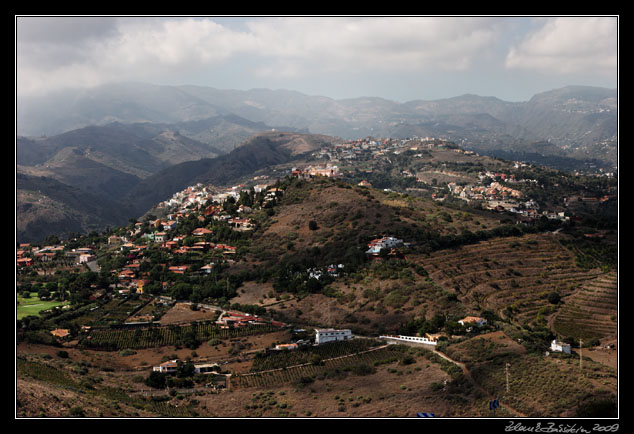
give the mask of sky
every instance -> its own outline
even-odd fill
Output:
[[[581,85],[618,88],[618,16],[236,16],[230,17],[194,16],[15,16],[15,82],[16,98],[74,87],[91,87],[113,82],[142,82],[163,85],[197,85],[223,89],[247,90],[255,88],[284,89],[333,98],[379,97],[399,102],[448,98],[465,94],[496,97],[506,101],[528,101],[534,94],[570,85]]]

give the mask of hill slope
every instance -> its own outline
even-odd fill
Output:
[[[185,417],[301,417],[412,417],[423,405],[445,417],[490,417],[489,402],[499,396],[503,403],[500,416],[575,417],[590,403],[596,417],[607,417],[617,408],[618,372],[592,357],[579,366],[575,355],[553,354],[544,357],[553,336],[553,312],[570,326],[569,309],[584,307],[582,328],[595,329],[610,322],[616,294],[616,274],[597,268],[580,268],[563,240],[570,235],[502,223],[495,212],[459,210],[433,200],[364,187],[331,178],[295,179],[288,177],[276,184],[276,201],[266,204],[266,193],[240,198],[254,205],[248,217],[255,219],[254,231],[234,231],[225,223],[193,211],[167,236],[190,235],[196,226],[210,229],[205,241],[238,246],[229,258],[214,249],[186,254],[149,242],[134,257],[112,245],[97,246],[104,274],[142,260],[148,293],[126,296],[115,292],[96,299],[89,279],[73,279],[73,286],[86,285],[86,304],[18,323],[17,416],[41,416],[150,417],[154,415]],[[153,367],[170,357],[197,363],[218,363],[229,377],[231,391],[212,389],[208,381],[227,381],[226,377],[200,376],[181,371],[167,390],[151,379]],[[305,346],[292,351],[271,351],[274,344],[311,337],[314,327],[350,328],[356,338],[336,344]],[[283,328],[264,326],[220,328],[214,324],[221,310],[252,312],[290,325]],[[399,254],[366,257],[367,241],[379,235],[393,235],[406,241]],[[388,334],[420,335],[443,332],[433,352],[428,346],[389,345],[377,336]],[[92,325],[92,331],[78,333],[62,350],[54,344],[49,330],[74,323],[75,328]],[[280,151],[295,139],[292,135],[254,138],[264,155],[269,150],[288,156]],[[121,322],[137,318],[141,313],[159,317],[162,325],[122,327]],[[482,316],[489,321],[483,328],[461,326],[458,321],[468,315]],[[310,278],[311,271],[336,263],[337,276]],[[167,272],[166,264],[185,263],[191,268],[181,274]],[[499,378],[510,363],[510,394]],[[547,295],[557,290],[565,302],[555,305]],[[18,283],[30,285],[37,278],[25,272]],[[200,273],[202,264],[221,264],[209,273]],[[48,275],[53,282],[70,276],[53,272]],[[175,299],[171,305],[157,298],[166,294]],[[236,149],[254,152],[253,142]],[[610,338],[614,327],[601,329]],[[108,280],[95,283],[107,287]]]
[[[181,135],[169,126],[149,123],[124,124],[116,122],[103,126],[91,126],[71,131],[48,138],[35,139],[18,137],[16,145],[16,159],[18,164],[27,166],[46,165],[48,160],[54,158],[56,154],[66,148],[74,148],[84,152],[90,159],[120,171],[140,177],[146,177],[167,166],[185,161],[201,158],[212,158],[223,153],[216,148]]]
[[[96,196],[48,177],[39,177],[19,173],[15,176],[18,187],[16,191],[16,238],[21,242],[35,242],[40,241],[52,234],[60,235],[72,232],[77,233],[101,230],[108,226],[125,224],[129,217],[119,203],[101,196]]]
[[[202,183],[218,185],[227,185],[239,178],[266,167],[288,162],[302,154],[317,149],[324,143],[330,143],[331,137],[316,135],[306,135],[295,133],[269,132],[256,135],[236,148],[230,153],[217,158],[186,162],[169,167],[144,180],[130,190],[125,199],[133,206],[136,213],[141,215],[154,205],[168,198],[174,193],[197,183]]]

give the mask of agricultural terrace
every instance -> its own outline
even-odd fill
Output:
[[[154,297],[147,295],[134,295],[120,296],[114,297],[106,301],[102,300],[95,301],[83,307],[78,310],[79,315],[74,320],[78,325],[99,326],[117,325],[128,321],[130,317],[139,314],[142,310],[147,314],[154,311]]]
[[[584,283],[579,290],[566,299],[563,306],[556,315],[552,326],[556,332],[562,335],[586,340],[617,336],[618,283],[616,272],[611,272]]]
[[[549,295],[555,292],[560,300],[579,291],[584,284],[600,277],[604,273],[599,269],[580,269],[575,263],[575,256],[560,243],[554,234],[532,234],[518,237],[497,238],[471,245],[467,245],[411,258],[425,268],[432,280],[448,291],[455,294],[464,303],[492,310],[521,324],[538,324],[543,326],[547,325],[547,317],[555,311],[558,305]]]
[[[214,339],[225,339],[257,335],[270,332],[279,329],[271,324],[253,325],[237,328],[221,328],[217,325],[210,322],[200,322],[189,325],[181,326],[175,325],[117,329],[118,328],[100,329],[94,329],[80,340],[79,345],[85,348],[107,350],[138,349],[172,345],[183,345],[189,348],[196,348],[203,341]]]
[[[239,375],[232,378],[232,387],[268,387],[296,383],[310,383],[317,377],[331,370],[349,370],[360,375],[366,375],[374,372],[376,366],[401,360],[406,356],[406,347],[397,345],[388,345],[383,342],[370,339],[355,339],[350,341],[329,343],[323,345],[306,347],[293,351],[283,351],[272,354],[260,354],[256,357],[249,373]]]

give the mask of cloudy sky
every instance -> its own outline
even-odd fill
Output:
[[[194,84],[223,89],[245,90],[255,88],[286,89],[338,99],[365,96],[376,96],[402,102],[415,99],[440,99],[469,93],[485,96],[494,96],[507,101],[526,101],[536,93],[568,85],[586,85],[616,88],[618,67],[618,18],[613,16],[520,17],[238,17],[87,17],[15,16],[16,93],[17,97],[75,86],[95,86],[109,82],[132,81],[171,85]]]

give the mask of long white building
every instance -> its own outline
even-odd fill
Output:
[[[332,329],[316,329],[316,334],[315,343],[319,345],[325,343],[335,341],[342,341],[352,339],[352,335],[351,330],[347,329],[340,330]]]

